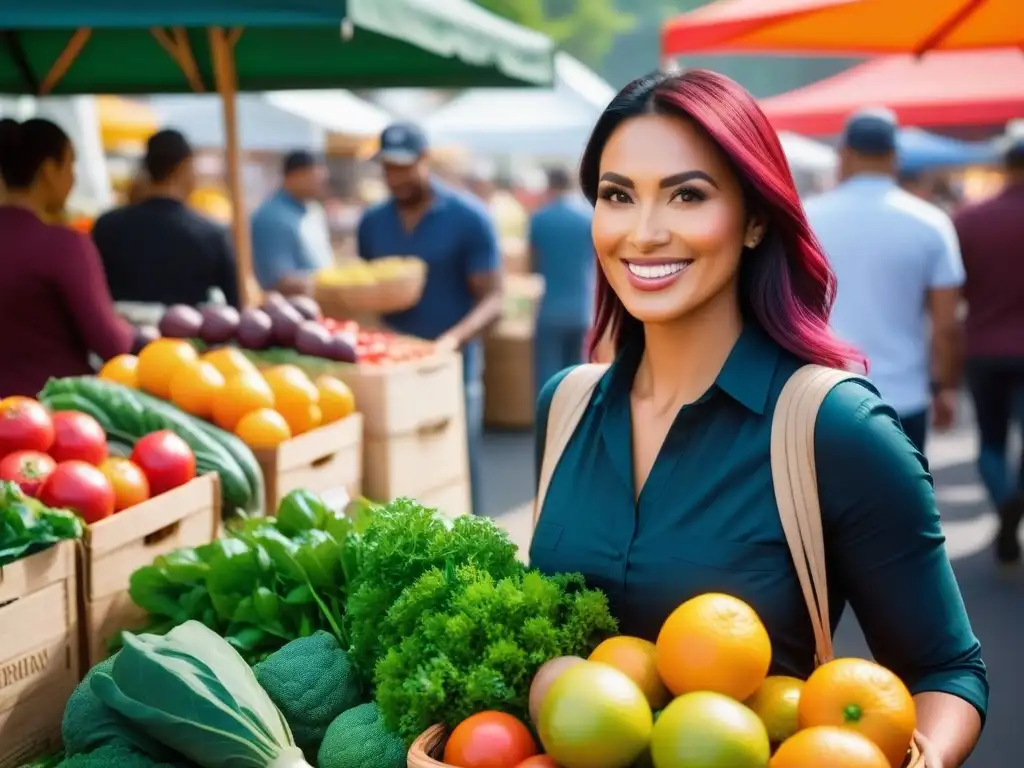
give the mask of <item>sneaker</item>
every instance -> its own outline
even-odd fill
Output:
[[[1018,534],[1020,524],[1024,514],[1024,494],[1018,493],[1002,504],[999,509],[1000,526],[994,543],[996,559],[1002,565],[1014,565],[1019,563],[1022,557],[1021,546]]]

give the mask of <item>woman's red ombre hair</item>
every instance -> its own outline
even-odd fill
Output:
[[[728,158],[743,186],[748,210],[763,215],[767,221],[767,233],[758,246],[745,252],[741,261],[739,285],[741,309],[745,317],[754,318],[778,344],[802,360],[836,368],[866,368],[865,360],[857,351],[831,334],[828,322],[835,295],[835,278],[824,252],[808,225],[785,154],[774,130],[752,96],[730,78],[705,70],[693,70],[677,74],[657,74],[633,81],[618,94],[598,120],[581,160],[580,185],[592,205],[596,201],[601,157],[607,140],[621,123],[639,115],[657,113],[692,120],[706,132]],[[642,323],[630,316],[599,269],[597,279],[596,316],[589,347],[592,357],[600,340],[610,333],[616,348],[643,335]]]

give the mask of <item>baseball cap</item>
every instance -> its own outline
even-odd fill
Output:
[[[891,110],[883,107],[873,107],[858,111],[847,120],[842,137],[842,145],[862,154],[871,155],[886,155],[896,150],[898,123],[896,116]]]
[[[411,123],[396,123],[387,127],[382,133],[380,139],[380,148],[375,158],[379,161],[403,165],[412,165],[426,153],[428,146],[427,136],[420,127]]]

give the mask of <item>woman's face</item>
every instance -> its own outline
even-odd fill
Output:
[[[69,142],[60,160],[49,159],[44,162],[40,168],[39,179],[45,194],[47,207],[52,215],[62,212],[75,182],[74,166],[75,162],[75,154],[72,146]]]
[[[719,148],[690,121],[654,114],[628,119],[610,137],[601,156],[598,193],[592,227],[594,245],[604,275],[627,311],[643,323],[664,323],[683,317],[725,295],[734,301],[742,248],[760,238],[762,226],[747,215],[740,184]]]

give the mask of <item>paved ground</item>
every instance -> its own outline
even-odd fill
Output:
[[[965,427],[933,439],[928,448],[950,553],[975,630],[981,640],[989,668],[992,693],[987,728],[968,768],[1016,768],[1024,763],[1024,727],[1018,707],[1024,691],[1024,655],[1019,644],[1024,643],[1024,574],[1000,574],[994,566],[988,546],[997,524],[973,468],[974,445],[969,429]],[[519,542],[528,537],[533,471],[533,441],[531,435],[510,433],[487,434],[484,460],[486,512],[507,526]],[[869,654],[855,619],[848,613],[840,627],[837,645],[838,653],[849,655]]]

